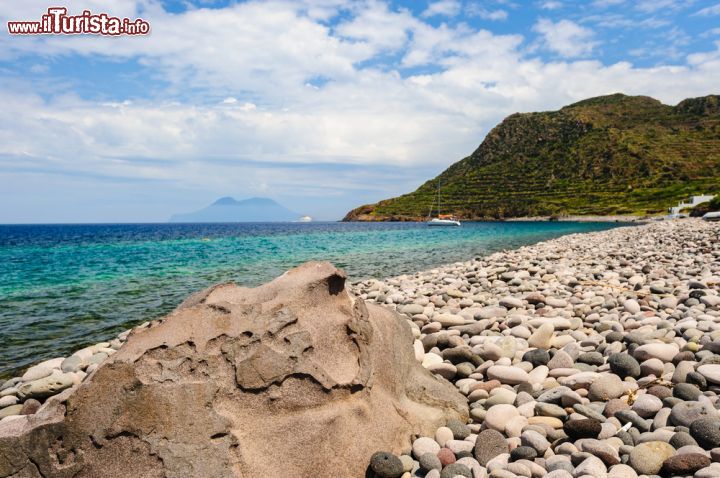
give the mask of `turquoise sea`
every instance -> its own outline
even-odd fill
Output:
[[[40,360],[66,355],[81,347],[107,339],[132,326],[166,314],[190,293],[215,283],[232,280],[243,285],[253,286],[269,280],[290,268],[309,260],[329,260],[346,270],[352,280],[374,277],[379,278],[408,273],[505,249],[515,248],[570,233],[602,230],[618,226],[610,223],[530,222],[487,222],[465,223],[459,228],[430,228],[421,223],[334,223],[149,224],[85,225],[0,225],[0,377],[7,377]]]

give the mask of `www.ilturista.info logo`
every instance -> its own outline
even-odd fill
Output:
[[[150,31],[150,23],[140,18],[133,20],[126,18],[112,17],[105,13],[95,14],[86,9],[81,15],[67,15],[68,10],[64,7],[52,7],[47,9],[47,14],[43,15],[40,21],[7,21],[8,32],[13,35],[63,34],[67,35],[88,34],[113,36],[126,35],[147,35]]]

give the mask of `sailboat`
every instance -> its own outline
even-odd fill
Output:
[[[461,222],[451,215],[444,215],[440,214],[440,182],[438,179],[437,200],[438,217],[430,219],[432,212],[432,206],[428,216],[427,226],[445,226],[456,227],[461,226]]]

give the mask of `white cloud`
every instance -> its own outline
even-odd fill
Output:
[[[650,13],[661,11],[672,11],[681,10],[690,7],[696,0],[640,0],[635,3],[635,8],[640,11]]]
[[[540,9],[541,8],[545,10],[554,10],[559,9],[563,7],[563,3],[561,1],[553,0],[545,0],[547,1],[543,1],[540,5]]]
[[[518,45],[522,42],[522,37],[518,35],[495,35],[486,30],[474,31],[463,25],[453,28],[443,25],[436,28],[422,23],[413,30],[413,37],[402,60],[402,65],[408,67],[432,64],[443,68],[451,62],[482,58],[491,63],[499,55],[515,56]]]
[[[39,64],[35,64],[30,67],[30,71],[33,73],[38,74],[43,74],[48,72],[49,70],[49,66],[47,65]]]
[[[598,43],[594,40],[594,34],[592,30],[581,26],[574,22],[565,19],[555,22],[549,19],[542,18],[534,25],[533,30],[539,33],[542,37],[543,46],[547,49],[567,58],[583,57],[591,53],[593,49]]]
[[[625,0],[593,0],[592,5],[593,6],[599,8],[607,8],[612,6],[616,6],[625,3]]]
[[[466,11],[467,15],[472,16],[476,16],[486,20],[497,21],[506,20],[508,17],[508,11],[501,9],[489,9],[485,8],[478,4],[474,3],[467,6]]]
[[[711,16],[720,15],[720,3],[713,5],[702,9],[696,12],[695,15],[702,16]]]
[[[688,56],[688,63],[693,66],[701,70],[707,71],[709,73],[714,72],[716,68],[720,68],[720,41],[713,42],[717,50],[706,52],[692,54]],[[717,91],[714,87],[712,91]]]
[[[635,29],[642,28],[653,29],[671,25],[671,21],[663,18],[651,17],[640,19],[616,13],[605,13],[603,14],[586,16],[582,18],[582,23],[591,23],[597,27],[606,28],[616,28]]]
[[[354,45],[358,50],[364,52],[367,59],[379,53],[397,51],[403,48],[408,41],[409,33],[420,21],[415,18],[407,11],[391,11],[386,4],[374,2],[357,11],[351,19],[340,24],[334,29],[338,36],[361,42]]]
[[[422,16],[427,18],[435,16],[442,16],[453,17],[459,14],[462,8],[462,4],[456,0],[440,0],[429,3],[427,9],[422,14]]]

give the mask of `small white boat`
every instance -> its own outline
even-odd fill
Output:
[[[432,214],[432,205],[428,216],[427,226],[444,226],[457,227],[462,225],[459,220],[451,215],[444,215],[440,214],[441,207],[440,200],[440,182],[438,179],[437,198],[437,203],[438,217],[431,219],[430,218]]]
[[[720,221],[720,211],[716,211],[718,212],[709,212],[705,214],[702,218],[706,221]]]
[[[313,220],[311,216],[306,215],[301,217],[296,221],[294,222],[301,222],[303,223],[312,222],[312,219]]]
[[[434,218],[427,222],[428,226],[461,226],[461,224],[458,220],[452,219],[448,219]]]

